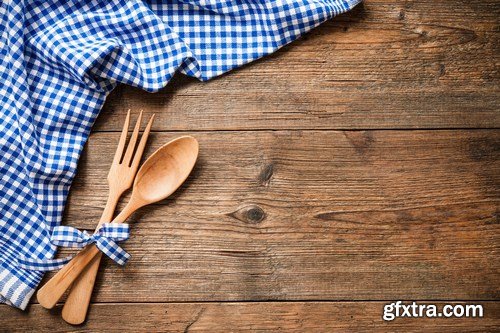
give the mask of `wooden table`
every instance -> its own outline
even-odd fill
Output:
[[[75,330],[170,331],[290,330],[307,332],[368,331],[498,331],[500,323],[499,220],[500,183],[499,32],[500,4],[495,0],[429,0],[407,1],[367,0],[364,5],[327,23],[269,57],[206,83],[179,76],[157,95],[121,86],[109,96],[81,159],[64,218],[65,223],[92,230],[98,220],[108,194],[105,179],[127,109],[158,115],[146,155],[177,135],[190,134],[200,140],[200,159],[191,177],[172,198],[134,214],[131,239],[124,246],[133,256],[124,270],[106,260],[101,268],[87,323]],[[400,318],[388,323],[382,320],[383,305],[398,300],[432,303],[462,302],[483,304],[485,318],[435,319]],[[26,313],[0,305],[0,331],[62,331],[74,329],[60,319],[60,307],[48,312],[33,301]]]

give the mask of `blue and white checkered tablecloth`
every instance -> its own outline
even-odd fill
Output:
[[[66,199],[82,148],[108,93],[120,82],[154,92],[165,86],[176,72],[206,80],[275,51],[326,20],[353,8],[360,0],[201,0],[155,1],[3,0],[0,4],[0,301],[24,309],[44,273],[18,268],[17,259],[21,255],[40,259],[53,258],[56,248],[50,241],[51,230],[60,224]]]

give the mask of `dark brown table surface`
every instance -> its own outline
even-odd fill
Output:
[[[285,330],[309,332],[358,331],[498,331],[500,326],[500,239],[499,226],[500,174],[499,2],[495,0],[434,0],[400,1],[368,0],[353,11],[332,20],[269,57],[205,83],[179,76],[157,95],[126,87],[118,87],[109,97],[82,156],[65,215],[64,223],[92,230],[99,218],[108,194],[105,180],[127,109],[158,115],[146,154],[173,138],[188,133],[200,141],[200,160],[184,187],[169,199],[134,214],[131,239],[123,246],[133,255],[125,269],[105,260],[101,268],[86,324],[75,328],[62,321],[59,307],[51,312],[40,307],[34,298],[26,313],[0,305],[0,331],[188,331]],[[383,305],[397,299],[430,303],[466,302],[484,304],[485,318],[381,320]]]

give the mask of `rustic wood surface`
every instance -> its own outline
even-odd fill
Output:
[[[192,133],[200,142],[200,157],[193,174],[177,194],[151,208],[144,209],[130,219],[137,222],[126,245],[133,257],[126,269],[108,263],[95,296],[97,302],[169,301],[304,300],[347,300],[416,298],[421,299],[495,299],[499,297],[498,278],[499,233],[497,216],[500,179],[499,168],[500,131],[425,131],[290,131],[200,132]],[[68,224],[92,229],[99,217],[106,200],[106,187],[103,183],[119,133],[95,133],[91,138],[77,179],[74,184],[66,217]],[[152,133],[146,155],[175,136],[183,133]]]
[[[12,332],[64,332],[68,331],[87,332],[121,332],[125,331],[140,332],[224,332],[232,331],[259,332],[364,332],[371,333],[375,331],[386,332],[456,332],[473,333],[498,332],[498,323],[500,319],[500,302],[481,302],[487,316],[483,318],[465,318],[451,319],[447,318],[429,319],[402,318],[387,322],[379,320],[385,302],[347,302],[298,302],[190,303],[101,303],[93,305],[90,309],[90,318],[85,325],[78,327],[68,326],[58,315],[61,307],[48,312],[39,305],[32,305],[27,313],[21,313],[17,310],[3,306],[2,311],[2,323],[12,329]],[[126,314],[125,318],[116,314]],[[442,306],[442,301],[435,304]]]
[[[133,256],[124,270],[105,259],[99,273],[87,323],[74,329],[60,319],[60,307],[48,312],[33,301],[26,313],[0,305],[0,331],[100,331],[113,329],[123,331],[300,331],[304,332],[359,331],[498,331],[500,324],[500,234],[498,216],[500,197],[499,1],[427,0],[398,2],[367,0],[362,6],[327,23],[269,57],[206,83],[179,76],[157,95],[119,86],[110,96],[82,155],[65,214],[65,224],[93,230],[108,197],[104,181],[127,109],[158,115],[145,156],[170,139],[185,133],[195,136],[200,142],[200,160],[186,184],[171,198],[133,214],[132,237],[124,246]],[[384,304],[400,299],[410,301],[483,303],[486,317],[479,319],[400,319],[387,323],[381,319]]]

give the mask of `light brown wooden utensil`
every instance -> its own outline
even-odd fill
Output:
[[[144,206],[164,199],[173,193],[187,178],[194,166],[198,155],[198,142],[193,137],[184,136],[171,141],[160,148],[143,163],[136,176],[130,201],[118,216],[112,222],[119,223],[123,222],[135,211]],[[93,245],[83,249],[78,254],[38,291],[37,296],[39,303],[46,308],[52,308],[72,283],[97,254],[99,250]]]
[[[127,115],[115,154],[107,179],[109,187],[109,193],[106,205],[98,225],[96,231],[100,228],[102,224],[111,221],[118,201],[122,194],[132,186],[150,131],[154,118],[154,113],[149,121],[136,148],[142,117],[142,111],[140,113],[128,144],[126,147],[126,142],[130,120],[130,110]],[[96,256],[74,282],[72,286],[62,310],[62,318],[67,322],[74,325],[81,324],[85,319],[99,266],[103,254],[99,252]]]

